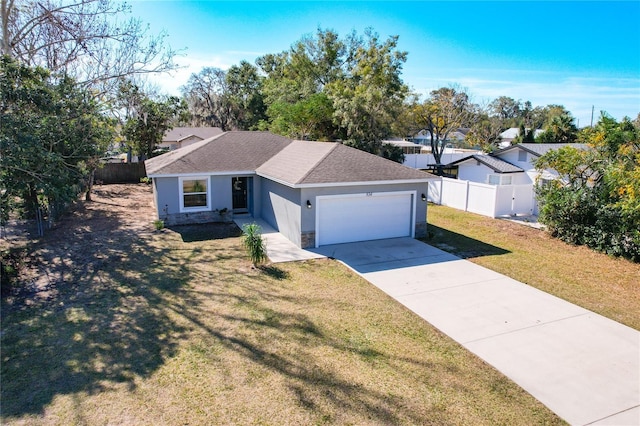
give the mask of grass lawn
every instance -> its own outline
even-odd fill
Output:
[[[79,212],[32,249],[32,273],[26,294],[5,298],[2,303],[2,424],[170,424],[359,424],[509,425],[563,424],[559,418],[508,379],[334,260],[279,264],[263,270],[252,269],[237,237],[218,239],[210,228],[152,231],[151,219],[133,227],[131,221],[145,215],[146,202],[136,204],[133,216],[112,210],[126,202],[126,195],[109,188],[97,193],[93,203],[83,203]],[[148,189],[141,196],[151,198]]]
[[[443,206],[428,205],[429,236],[425,242],[460,256],[478,264],[508,276],[636,329],[640,331],[640,264],[610,257],[583,247],[570,245],[551,237],[543,231],[507,221],[493,219]]]

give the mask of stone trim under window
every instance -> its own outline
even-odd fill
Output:
[[[180,213],[207,211],[211,210],[211,205],[210,182],[208,176],[195,176],[193,177],[183,177],[179,178]]]

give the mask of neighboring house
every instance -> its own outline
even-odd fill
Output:
[[[531,183],[523,168],[517,166],[492,155],[480,154],[476,154],[462,158],[445,166],[450,169],[457,169],[457,178],[461,180],[498,185],[525,184]]]
[[[470,128],[459,128],[455,130],[448,133],[446,140],[445,138],[443,143],[450,145],[450,147],[461,145],[464,141],[468,132],[470,131]],[[416,143],[423,145],[430,146],[431,140],[431,134],[429,130],[423,129],[418,132],[411,140]]]
[[[558,175],[556,171],[551,169],[540,171],[536,170],[534,165],[535,161],[543,155],[552,150],[556,150],[565,146],[571,146],[580,150],[585,150],[589,149],[588,144],[570,143],[522,143],[515,145],[506,147],[491,154],[500,159],[523,169],[528,179],[526,183],[537,183],[538,179],[555,179]]]
[[[510,214],[538,213],[538,207],[534,187],[541,180],[550,180],[555,179],[559,176],[555,170],[548,170],[538,171],[534,165],[536,160],[546,152],[570,145],[579,149],[588,149],[587,145],[581,144],[552,144],[523,143],[512,145],[489,154],[475,154],[450,163],[444,166],[462,182],[466,181],[469,194],[465,195],[466,199],[474,198],[479,199],[487,196],[478,194],[483,190],[478,184],[482,184],[501,187],[493,192],[497,198],[493,200],[484,200],[495,207],[503,206],[495,211],[485,207],[482,211],[493,212],[494,217],[510,210]],[[444,184],[439,189],[440,198],[447,196],[446,191],[451,187],[450,183]]]
[[[499,135],[500,139],[500,147],[507,147],[511,145],[513,141],[520,135],[520,130],[518,127],[514,127],[508,129],[504,131]],[[545,131],[542,129],[534,129],[534,138],[538,136]],[[531,129],[526,128],[527,132]]]
[[[424,147],[420,153],[412,154],[405,154],[405,156],[403,164],[406,166],[433,173],[432,172],[436,170],[438,165],[433,154],[428,147]],[[441,156],[441,164],[446,165],[474,154],[480,153],[480,151],[475,150],[452,148],[445,148]],[[457,168],[449,169],[445,166],[443,168],[446,175],[451,176],[456,176]]]
[[[446,167],[458,167],[458,179],[467,180],[475,182],[503,185],[507,184],[535,184],[538,178],[551,179],[557,177],[557,173],[552,170],[537,171],[534,164],[537,159],[550,150],[556,150],[564,146],[569,145],[579,149],[588,149],[587,145],[583,144],[543,143],[520,143],[522,144],[511,145],[487,155],[474,155],[449,163]]]
[[[384,144],[388,144],[400,147],[405,155],[414,154],[420,154],[424,146],[413,142],[402,140],[383,140],[382,143]]]
[[[163,149],[174,150],[179,149],[208,138],[221,134],[223,130],[217,127],[174,127],[174,128],[165,132],[162,141],[158,146],[159,149]]]
[[[266,132],[233,131],[222,134],[146,161],[147,175],[153,179],[154,199],[159,219],[165,220],[168,225],[218,221],[220,211],[231,212],[231,217],[240,215],[263,219],[298,246],[303,248],[347,242],[399,237],[420,237],[426,235],[426,196],[429,182],[434,176],[338,143],[301,141],[295,141]]]

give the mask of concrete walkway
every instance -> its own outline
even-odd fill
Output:
[[[400,238],[320,247],[312,252],[340,260],[356,272],[503,373],[569,423],[576,425],[640,425],[640,332],[497,273],[410,238]]]
[[[263,220],[249,217],[245,218],[237,218],[233,220],[241,229],[246,224],[256,223],[260,226],[262,235],[267,247],[267,254],[271,262],[275,263],[306,260],[326,257],[324,255],[305,250],[298,247]]]

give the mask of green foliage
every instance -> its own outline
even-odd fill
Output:
[[[583,131],[580,137],[592,147],[588,150],[579,150],[570,146],[545,154],[535,163],[538,169],[552,168],[560,174],[561,179],[541,186],[537,190],[540,203],[540,220],[548,226],[553,235],[572,243],[585,245],[612,255],[626,257],[637,262],[640,260],[640,133],[627,118],[619,123],[604,114],[595,128]]]
[[[386,143],[381,145],[380,155],[384,158],[397,162],[401,164],[404,162],[405,156],[401,147],[391,144]]]
[[[199,73],[191,75],[186,85],[182,86],[182,92],[190,114],[191,125],[220,127],[224,131],[236,129],[243,130],[257,129],[260,122],[266,118],[266,109],[263,91],[263,77],[259,75],[257,67],[245,61],[241,61],[240,65],[234,65],[227,71],[212,67],[205,67]]]
[[[512,144],[527,143],[535,143],[535,129],[526,128],[524,124],[520,124],[519,129],[518,135],[512,142]]]
[[[113,137],[113,123],[101,113],[100,106],[90,93],[65,76],[53,77],[43,68],[29,68],[4,56],[0,61],[0,155],[0,179],[5,190],[0,196],[3,207],[1,220],[6,220],[9,213],[23,207],[28,216],[42,219],[45,215],[51,221],[66,204],[76,199]]]
[[[351,146],[381,155],[381,141],[391,135],[392,127],[402,110],[402,104],[409,90],[399,77],[408,53],[397,50],[397,35],[383,41],[369,28],[362,38],[353,33],[342,39],[333,31],[319,29],[314,37],[306,36],[292,46],[290,50],[261,57],[256,62],[266,76],[262,87],[269,120],[261,122],[259,128],[292,137],[304,139],[330,140],[341,139]]]
[[[431,137],[430,143],[432,153],[438,165],[441,165],[441,157],[449,134],[466,124],[474,117],[472,104],[470,102],[468,93],[463,89],[453,87],[445,87],[432,91],[429,98],[422,102],[416,102],[411,105],[411,121],[420,128],[428,131]],[[441,175],[442,171],[440,167],[437,172]]]
[[[225,80],[229,95],[228,100],[230,104],[231,116],[231,123],[232,127],[242,130],[249,130],[256,129],[260,121],[266,119],[266,108],[261,90],[263,81],[263,77],[259,76],[257,67],[245,61],[241,61],[239,66],[234,65],[230,67],[226,74]]]
[[[546,124],[544,128],[544,132],[536,138],[536,142],[541,143],[569,143],[576,142],[578,129],[573,122],[574,120],[569,111],[562,111],[557,114],[552,116]]]
[[[243,234],[242,241],[248,255],[254,266],[256,266],[264,262],[268,259],[266,245],[262,238],[260,226],[255,223],[250,224],[245,224],[243,227]]]
[[[368,29],[365,33],[366,40],[359,42],[350,54],[354,62],[348,73],[349,78],[338,80],[327,86],[327,93],[334,103],[334,120],[342,129],[347,139],[359,141],[372,147],[367,151],[377,153],[380,149],[382,140],[390,136],[393,123],[401,113],[404,100],[408,94],[408,88],[400,78],[402,67],[407,58],[407,52],[397,50],[398,36],[389,37],[385,42],[380,42],[377,34]]]
[[[153,225],[154,223],[154,228],[159,231],[160,230],[164,229],[165,225],[164,221],[159,219],[158,220],[154,220]]]
[[[172,121],[183,113],[186,106],[178,97],[169,97],[163,100],[156,101],[141,93],[138,87],[130,83],[123,83],[121,87],[121,98],[124,102],[134,100],[130,114],[124,125],[123,132],[127,139],[127,144],[134,152],[144,159],[152,157],[166,130],[172,128]]]
[[[326,139],[327,130],[331,132],[333,109],[332,103],[325,93],[316,93],[295,103],[277,102],[271,104],[267,112],[272,119],[271,130],[276,133],[302,140],[319,140]]]
[[[517,101],[512,98],[505,96],[500,96],[491,102],[488,106],[491,116],[498,120],[503,128],[518,127],[525,124],[521,121],[522,116],[522,105],[520,101]]]
[[[503,131],[499,120],[485,114],[478,117],[476,121],[471,127],[465,138],[465,145],[470,148],[479,147],[485,152],[492,152],[497,149],[501,139],[500,134]]]

